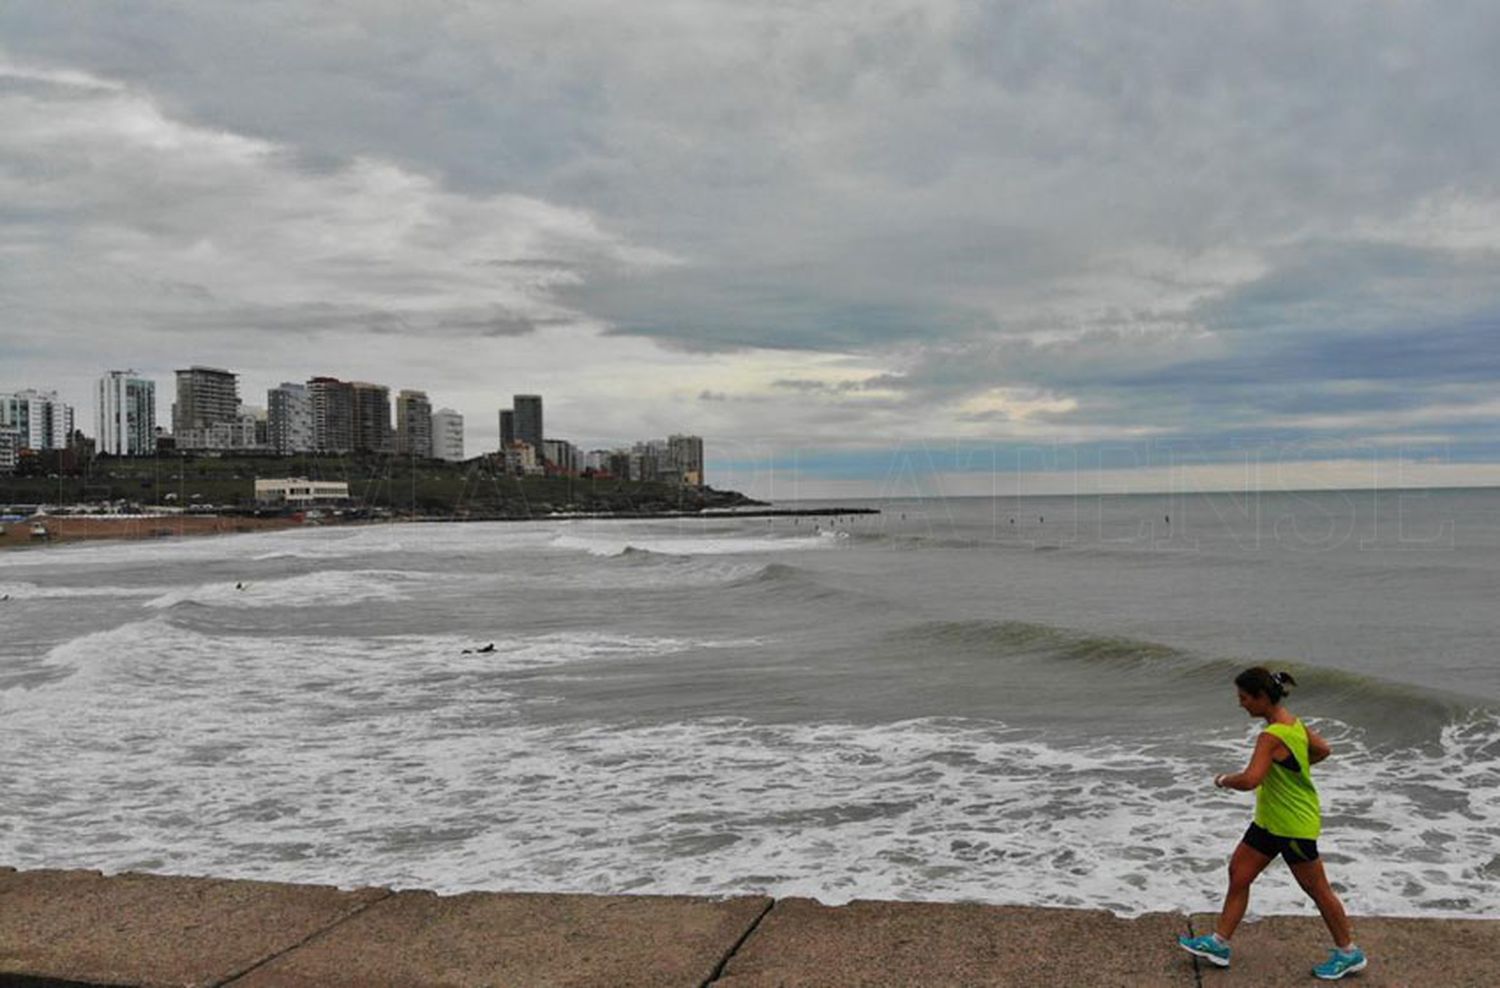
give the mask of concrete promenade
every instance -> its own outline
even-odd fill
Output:
[[[837,908],[799,899],[472,893],[458,895],[133,874],[105,877],[93,871],[0,871],[0,988],[55,986],[361,986],[724,986],[730,988],[785,986],[1268,986],[1316,984],[1308,969],[1326,956],[1326,934],[1316,916],[1276,917],[1244,925],[1236,939],[1232,969],[1204,968],[1174,945],[1177,934],[1208,929],[1210,918],[1162,913],[1121,920],[1105,912],[964,904],[859,901]],[[1347,984],[1451,987],[1500,985],[1500,921],[1359,918],[1355,928],[1372,964]]]

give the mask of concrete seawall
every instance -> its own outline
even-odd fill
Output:
[[[1233,968],[1204,968],[1174,945],[1177,934],[1208,930],[1212,917],[1159,913],[1125,920],[1100,911],[960,904],[859,901],[835,908],[804,899],[472,893],[457,895],[135,874],[103,876],[96,872],[0,869],[0,988],[56,986],[370,986],[666,986],[748,988],[779,986],[1118,986],[1307,985],[1310,966],[1326,957],[1327,935],[1316,915],[1271,918],[1244,924],[1236,938]],[[1355,927],[1371,966],[1348,982],[1361,985],[1488,986],[1500,985],[1500,920],[1358,919]]]

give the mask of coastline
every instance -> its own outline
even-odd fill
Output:
[[[0,550],[41,549],[49,546],[85,541],[117,539],[134,540],[185,536],[230,534],[300,527],[302,522],[294,518],[217,515],[185,515],[82,516],[58,515],[31,516],[19,521],[5,523],[5,533],[0,536]],[[44,524],[49,533],[46,539],[34,538],[31,531],[35,523]]]
[[[877,508],[707,510],[702,512],[586,513],[554,514],[535,516],[406,517],[356,518],[325,517],[315,524],[294,517],[238,515],[135,515],[114,517],[93,515],[40,515],[5,523],[5,533],[0,535],[0,550],[40,549],[56,545],[95,540],[137,540],[191,536],[237,534],[295,528],[361,525],[548,521],[553,520],[628,521],[743,518],[748,517],[814,517],[879,514]],[[45,525],[49,533],[46,539],[33,537],[30,530],[36,522]]]
[[[1176,936],[1209,928],[1211,916],[1159,912],[1125,919],[1104,911],[976,904],[858,900],[838,907],[803,898],[666,896],[480,892],[443,896],[421,889],[351,888],[258,881],[74,870],[15,871],[0,866],[0,985],[99,986],[231,985],[249,988],[281,986],[554,985],[664,985],[768,988],[772,986],[1039,985],[1199,986],[1208,980],[1265,986],[1308,984],[1310,967],[1326,954],[1327,933],[1316,915],[1272,916],[1243,924],[1230,969],[1205,968],[1176,946]],[[1483,986],[1500,966],[1500,920],[1356,918],[1354,926],[1371,963],[1353,984]]]

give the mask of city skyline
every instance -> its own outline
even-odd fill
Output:
[[[178,395],[182,393],[184,375],[201,378],[206,371],[217,382],[224,374],[235,381],[227,386],[238,392],[237,407],[268,415],[272,407],[272,393],[288,385],[302,388],[319,379],[361,386],[373,385],[387,390],[392,415],[388,424],[392,449],[395,450],[398,429],[397,402],[404,392],[432,399],[429,414],[454,413],[465,425],[464,449],[477,450],[465,458],[500,449],[499,427],[469,429],[469,420],[481,414],[458,407],[427,390],[378,380],[366,381],[330,374],[314,374],[298,381],[283,373],[277,383],[262,390],[243,384],[244,375],[230,367],[195,362],[186,367],[177,364],[159,375],[134,368],[94,372],[91,378],[89,393],[80,400],[58,388],[46,385],[0,382],[0,397],[32,392],[55,396],[59,404],[67,406],[74,414],[77,429],[93,440],[98,427],[99,379],[113,373],[153,384],[151,406],[155,411],[154,426],[168,435],[176,434]],[[573,443],[604,450],[636,442],[639,438],[586,426],[579,430],[569,430],[566,435],[587,437]],[[506,399],[496,396],[486,417],[494,422],[494,411],[510,411],[500,403],[542,397],[534,393],[518,393]],[[684,424],[662,430],[661,435],[686,432]],[[484,440],[476,447],[469,437],[477,430]]]
[[[0,476],[18,469],[21,456],[59,450],[87,449],[115,456],[156,457],[163,449],[195,455],[264,456],[372,454],[458,462],[487,458],[505,472],[521,475],[601,476],[640,481],[662,480],[702,488],[708,481],[703,437],[674,431],[663,438],[578,442],[545,431],[542,394],[514,394],[509,408],[499,410],[500,439],[494,448],[465,451],[463,415],[450,407],[434,408],[425,391],[403,387],[392,397],[389,385],[317,375],[303,383],[286,381],[268,391],[265,406],[249,405],[240,393],[238,374],[227,368],[196,364],[176,370],[169,427],[156,424],[154,383],[133,371],[108,371],[96,381],[94,401],[95,435],[79,430],[80,443],[74,443],[74,411],[55,390],[0,391]]]
[[[496,439],[498,393],[542,392],[559,423],[607,422],[617,436],[666,435],[684,424],[714,439],[722,477],[745,465],[747,489],[883,493],[892,475],[928,458],[927,488],[978,489],[1032,469],[1067,485],[1075,462],[1123,490],[1155,486],[1183,458],[1201,487],[1237,487],[1248,459],[1277,463],[1288,485],[1361,484],[1382,471],[1433,484],[1500,484],[1495,312],[1500,304],[1500,194],[1491,175],[1500,126],[1476,95],[1496,88],[1500,13],[1483,7],[1410,5],[1353,16],[1341,6],[1183,10],[1179,5],[1061,9],[933,4],[870,12],[838,1],[808,12],[705,1],[659,9],[430,7],[296,10],[278,5],[58,4],[19,0],[0,9],[0,172],[20,209],[0,215],[8,252],[0,277],[0,387],[54,387],[79,408],[101,368],[131,368],[160,383],[158,421],[169,421],[165,391],[183,356],[239,369],[248,394],[275,387],[289,363],[424,391],[463,413],[471,449]]]

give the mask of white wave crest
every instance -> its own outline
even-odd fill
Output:
[[[327,570],[280,579],[221,582],[171,590],[145,603],[146,607],[163,609],[186,603],[218,607],[246,608],[323,606],[351,604],[371,600],[397,601],[408,599],[413,588],[455,578],[446,574],[388,570]]]
[[[610,537],[594,535],[583,536],[564,533],[556,536],[550,543],[553,548],[572,551],[582,551],[597,556],[620,556],[630,549],[674,556],[723,555],[812,550],[828,548],[839,540],[813,535],[794,537],[662,537],[642,536]]]
[[[0,599],[27,600],[97,598],[156,596],[162,592],[161,587],[87,586],[46,586],[22,582],[0,583]]]
[[[553,636],[512,643],[494,653],[461,655],[458,639],[377,639],[313,650],[304,642],[209,640],[159,624],[136,627],[87,690],[48,687],[58,698],[7,713],[11,744],[0,757],[13,794],[0,835],[0,856],[25,867],[66,861],[108,868],[147,867],[169,854],[173,868],[283,880],[586,892],[809,895],[832,903],[857,898],[970,900],[1106,908],[1125,915],[1158,909],[1212,910],[1221,895],[1223,866],[1250,814],[1249,797],[1208,786],[1212,772],[1243,759],[1245,738],[1229,731],[1188,752],[1180,742],[1056,744],[1044,734],[967,721],[922,720],[883,725],[761,724],[721,718],[642,727],[627,722],[539,725],[527,721],[513,682],[494,676],[496,668],[555,660],[659,652],[674,640]],[[1337,768],[1321,773],[1329,823],[1322,842],[1330,872],[1354,913],[1500,916],[1494,849],[1500,833],[1500,758],[1492,719],[1452,727],[1433,751],[1376,752],[1339,724],[1325,726],[1339,748]],[[1254,907],[1260,914],[1307,910],[1285,871],[1272,869],[1257,886]],[[46,738],[51,754],[45,765],[29,756]]]

